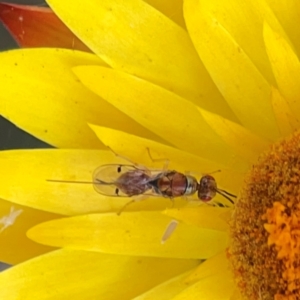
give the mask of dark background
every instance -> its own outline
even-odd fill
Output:
[[[19,129],[1,116],[1,110],[0,112],[0,150],[10,149],[31,148],[46,148],[50,147],[50,146],[38,140],[30,135]],[[18,48],[18,46],[4,26],[0,20],[0,51],[4,51]],[[2,1],[7,3],[24,4],[29,4],[41,6],[47,6],[45,2],[41,0],[16,0],[14,1],[10,0],[6,0]],[[1,88],[1,81],[0,86]],[[0,64],[1,67],[1,61]]]
[[[11,123],[2,117],[0,111],[0,150],[12,149],[41,148],[49,148],[50,146],[21,130]],[[18,48],[18,46],[0,21],[0,51],[4,51]],[[48,6],[41,0],[32,1],[21,0],[9,1],[11,0],[4,0],[8,3],[23,4],[31,4],[41,6]],[[5,269],[9,266],[0,262],[0,271]],[[1,88],[1,81],[0,83],[0,90]],[[1,67],[1,61],[0,64]]]

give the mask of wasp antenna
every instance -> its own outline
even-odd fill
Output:
[[[73,183],[88,184],[93,184],[96,182],[86,181],[72,181],[58,180],[50,179],[46,179],[47,182],[54,182],[69,183]]]
[[[127,207],[131,204],[137,201],[134,200],[132,200],[128,202],[117,212],[117,215],[120,216],[121,214],[125,209]]]
[[[222,190],[216,189],[216,192],[221,195],[228,200],[233,204],[235,204],[235,202],[229,197],[224,193],[223,192]]]
[[[216,206],[225,208],[228,207],[228,206],[220,202],[215,202],[217,201],[213,202],[217,205]]]
[[[147,151],[149,157],[152,162],[164,162],[164,164],[162,170],[166,171],[167,170],[170,163],[169,159],[165,158],[153,158],[152,154],[151,156],[150,148],[148,146],[147,149],[146,147]]]
[[[220,191],[225,194],[234,198],[237,198],[237,196],[226,191],[222,189],[217,189]]]
[[[88,181],[74,181],[60,180],[50,179],[46,179],[47,182],[52,182],[67,183],[71,183],[88,184],[92,184],[109,185],[113,183],[108,183],[97,179],[97,181],[96,182]]]

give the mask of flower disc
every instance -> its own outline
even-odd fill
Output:
[[[290,137],[272,146],[268,152],[264,153],[253,167],[245,182],[231,222],[231,246],[228,255],[234,270],[235,277],[242,294],[248,299],[260,299],[291,300],[300,298],[300,271],[299,267],[300,261],[299,232],[300,224],[300,162],[299,158],[300,148],[300,132],[296,132]]]

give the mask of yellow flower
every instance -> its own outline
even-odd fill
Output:
[[[0,53],[1,68],[0,72],[1,92],[0,113],[33,135],[61,149],[55,150],[7,151],[0,153],[1,243],[0,260],[17,265],[0,274],[0,299],[64,299],[68,296],[74,299],[242,299],[241,293],[246,299],[298,299],[298,189],[298,134],[277,145],[261,157],[246,179],[233,213],[231,208],[212,207],[176,199],[174,209],[166,199],[152,198],[132,204],[120,216],[116,214],[129,200],[100,195],[93,190],[92,185],[52,182],[48,180],[91,181],[92,172],[100,165],[125,161],[107,150],[106,146],[140,164],[158,169],[162,167],[148,157],[147,147],[155,158],[167,158],[173,170],[206,173],[222,170],[214,175],[220,187],[239,194],[247,170],[256,162],[258,156],[276,141],[293,133],[299,126],[299,33],[296,22],[300,7],[296,0],[279,1],[230,1],[164,1],[165,6],[154,1],[128,0],[91,1],[48,0],[49,5],[70,29],[92,50],[94,54],[64,49],[24,49]],[[178,228],[164,245],[159,242],[171,219],[179,220]],[[231,215],[229,244],[228,239],[228,222]],[[216,200],[230,206],[224,198]],[[50,247],[62,248],[55,251]]]

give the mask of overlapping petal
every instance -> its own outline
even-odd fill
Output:
[[[275,82],[271,67],[268,61],[268,57],[265,48],[262,34],[261,36],[264,21],[266,21],[282,32],[284,31],[273,12],[267,4],[265,0],[261,1],[250,0],[241,2],[237,0],[230,0],[225,3],[217,0],[209,1],[189,0],[184,3],[184,16],[187,23],[188,30],[193,42],[201,43],[193,34],[194,29],[202,33],[199,35],[204,39],[203,46],[210,47],[218,43],[219,36],[211,35],[211,45],[208,44],[207,35],[216,33],[220,30],[227,34],[229,39],[236,43],[262,75],[269,83],[274,84]],[[222,49],[215,47],[214,52],[216,59],[221,53]],[[237,69],[236,58],[232,55],[231,60],[233,64],[232,69]],[[215,31],[211,31],[214,25],[217,26]],[[198,25],[194,20],[198,15]],[[200,49],[196,49],[202,58]],[[206,23],[206,27],[200,27]],[[206,60],[204,65],[207,67]]]
[[[261,152],[266,150],[269,144],[267,140],[260,137],[254,134],[242,126],[226,119],[220,116],[206,111],[200,108],[199,110],[205,120],[212,128],[224,141],[228,145],[232,148],[234,152],[248,161],[254,161],[258,156]]]
[[[131,300],[160,300],[171,299],[178,294],[188,287],[188,285],[184,280],[191,272],[192,271],[187,271],[189,272],[184,273],[161,284],[157,286],[143,294]]]
[[[185,28],[185,23],[183,15],[183,0],[163,0],[165,1],[157,0],[148,0],[144,1],[146,2],[161,12],[166,16],[183,28]]]
[[[187,0],[185,4],[185,17],[189,33],[198,52],[203,62],[220,91],[243,125],[258,135],[271,139],[279,138],[279,133],[273,111],[270,97],[271,91],[270,83],[275,84],[262,40],[258,38],[261,34],[263,21],[262,14],[275,26],[280,27],[269,8],[259,2],[250,1],[242,2],[234,0],[224,2],[216,1]]]
[[[186,282],[193,281],[198,281],[193,285],[186,289],[177,296],[171,299],[174,300],[179,300],[202,299],[213,300],[217,299],[224,300],[229,300],[234,292],[235,287],[234,282],[231,271],[229,268],[229,265],[224,253],[222,253],[205,262],[198,267],[197,271],[188,278]],[[218,288],[215,287],[217,283]]]
[[[0,53],[1,66],[0,81],[1,81],[0,114],[7,118],[23,129],[41,139],[57,147],[74,148],[98,148],[103,146],[90,129],[87,124],[89,122],[127,131],[138,135],[156,138],[150,132],[97,96],[87,90],[76,78],[70,69],[79,64],[106,65],[94,55],[81,52],[61,49],[24,49]]]
[[[282,136],[287,136],[293,132],[298,128],[300,128],[300,122],[295,113],[291,108],[288,103],[286,99],[280,93],[277,88],[273,87],[271,96],[272,98],[272,102],[274,113],[275,114],[279,130]]]
[[[300,11],[300,4],[298,0],[288,0],[284,1],[278,0],[266,0],[266,1],[274,13],[287,34],[295,49],[298,55],[300,54],[300,33],[297,29]]]
[[[182,223],[178,224],[176,231],[166,243],[162,244],[161,241],[163,234],[172,219],[158,212],[123,212],[120,216],[114,213],[98,214],[93,214],[67,218],[46,222],[38,225],[30,229],[27,234],[32,239],[37,242],[48,245],[108,253],[138,256],[161,257],[167,257],[191,259],[203,259],[208,258],[225,249],[227,245],[228,239],[226,232],[216,230],[196,227]]]
[[[299,120],[300,116],[300,107],[299,98],[300,90],[298,82],[300,74],[300,64],[299,59],[297,55],[292,48],[292,47],[287,39],[277,31],[271,28],[271,27],[268,23],[264,23],[264,37],[267,51],[272,68],[280,91],[285,98],[295,115]]]
[[[133,0],[122,2],[115,0],[100,1],[94,0],[86,2],[79,1],[70,1],[48,0],[49,4],[55,12],[94,52],[113,68],[146,79],[180,95],[211,111],[221,114],[231,119],[235,119],[233,114],[215,86],[199,58],[186,32],[148,4],[141,0]]]
[[[236,156],[236,158],[231,150],[211,128],[206,122],[198,111],[197,106],[173,93],[158,86],[134,76],[118,71],[98,66],[82,66],[74,68],[74,72],[79,78],[83,84],[104,99],[134,119],[142,125],[163,138],[180,149],[185,150],[194,154],[200,154],[205,158],[216,161],[220,163],[232,164],[234,159],[243,165],[243,161]],[[116,82],[118,82],[118,89],[114,88]],[[168,120],[171,112],[172,118]]]
[[[0,274],[0,295],[1,299],[12,300],[20,299],[25,300],[30,300],[34,299],[45,300],[51,299],[62,300],[67,298],[71,298],[75,300],[90,299],[104,299],[108,300],[121,299],[130,299],[144,292],[162,282],[189,270],[196,266],[198,262],[194,260],[166,259],[121,256],[83,251],[59,250],[33,259],[8,270]]]

